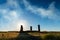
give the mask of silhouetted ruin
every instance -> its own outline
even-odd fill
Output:
[[[24,31],[23,30],[23,25],[21,25],[20,32]]]
[[[45,31],[40,31],[40,25],[37,25],[38,30],[37,28],[37,30],[32,30],[32,26],[30,26],[30,30],[24,31],[23,30],[23,25],[20,26],[20,31],[12,31],[4,32],[0,32],[0,40],[60,40],[60,35],[59,37],[60,32],[53,32],[55,31],[51,32],[45,32],[47,31],[43,32]]]
[[[38,30],[40,33],[40,25],[38,25]]]
[[[32,31],[32,26],[30,26],[30,31]]]
[[[20,32],[23,32],[23,25],[21,25]],[[38,32],[40,32],[40,25],[38,25]],[[32,29],[32,26],[30,26],[30,31],[34,31]]]

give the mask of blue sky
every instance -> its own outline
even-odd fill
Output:
[[[30,27],[28,26],[33,26],[33,30],[37,30],[37,25],[40,24],[41,26],[41,31],[60,31],[60,1],[58,0],[0,0],[0,31],[19,31],[20,27],[20,25],[23,25],[24,26],[24,30],[29,30]]]

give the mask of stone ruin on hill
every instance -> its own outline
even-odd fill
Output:
[[[20,32],[23,32],[23,25],[21,25]],[[38,25],[38,32],[40,32],[40,25]],[[32,29],[32,26],[30,26],[30,31],[34,31]]]

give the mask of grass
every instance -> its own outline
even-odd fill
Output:
[[[42,40],[60,40],[60,32],[27,32],[27,34],[22,34],[18,32],[0,32],[0,40],[17,40],[14,38],[16,38],[20,39],[18,38],[23,39],[24,37],[24,40],[26,39],[30,39],[40,38]],[[24,35],[30,35],[28,37]],[[22,35],[24,36],[19,36]],[[30,37],[31,35],[31,38]],[[34,37],[36,38],[33,38]]]

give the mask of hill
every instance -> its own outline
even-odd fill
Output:
[[[39,40],[46,39],[44,38],[48,36],[48,35],[52,37],[52,39],[54,37],[58,37],[59,39],[60,40],[60,32],[44,32],[32,31],[22,31],[24,32],[16,31],[7,31],[3,32],[0,32],[0,40]],[[50,38],[50,37],[49,36],[49,38]],[[55,39],[53,39],[53,40],[54,40]]]

